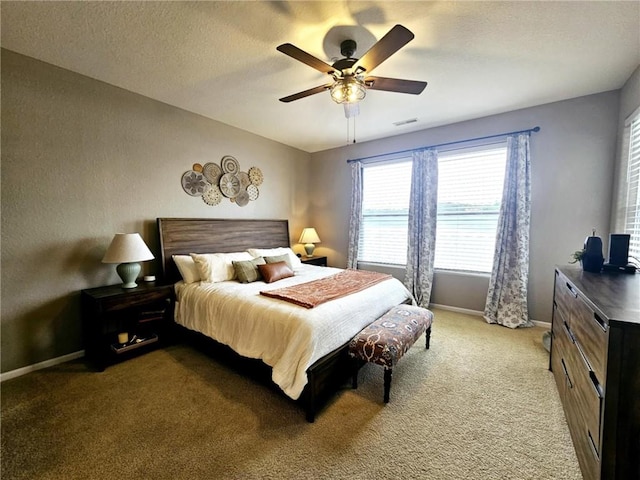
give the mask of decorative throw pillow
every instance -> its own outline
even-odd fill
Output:
[[[262,249],[256,248],[248,249],[248,252],[254,257],[258,257],[277,256],[285,254],[289,255],[289,263],[294,271],[295,270],[302,265],[300,258],[295,254],[291,248],[287,247],[277,247],[279,248]]]
[[[258,268],[263,278],[266,283],[271,283],[281,279],[290,277],[294,276],[294,272],[290,269],[286,262],[282,261],[282,262],[258,265]]]
[[[236,274],[232,262],[234,261],[246,261],[254,259],[248,252],[235,252],[233,253],[197,254],[191,254],[192,257],[198,268],[202,282],[209,283],[231,280],[235,279]]]
[[[193,259],[190,255],[173,255],[172,258],[178,269],[185,283],[192,283],[200,281],[201,279],[199,271]]]
[[[293,267],[291,263],[290,258],[288,254],[284,254],[282,255],[274,256],[270,256],[264,257],[265,262],[268,264],[276,263],[284,261],[287,265],[289,268],[293,270]]]
[[[260,272],[258,269],[258,265],[263,265],[266,263],[264,257],[259,257],[246,261],[232,261],[233,266],[238,280],[242,283],[250,283],[262,279]]]

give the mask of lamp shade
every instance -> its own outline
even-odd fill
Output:
[[[314,227],[308,227],[303,229],[301,236],[300,235],[299,243],[305,244],[310,243],[322,243]]]
[[[314,243],[322,243],[315,229],[316,228],[308,227],[303,229],[302,233],[299,240],[299,243],[303,243],[307,256],[312,258],[315,247]]]
[[[154,259],[154,256],[138,233],[118,233],[113,238],[102,260],[102,263],[127,263],[145,261]]]

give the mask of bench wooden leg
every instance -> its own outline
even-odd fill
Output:
[[[389,399],[390,391],[392,376],[392,369],[390,368],[384,370],[384,403],[389,403]]]
[[[430,326],[425,332],[426,349],[429,349],[430,347],[431,328]]]

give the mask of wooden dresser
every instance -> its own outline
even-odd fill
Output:
[[[640,479],[640,275],[616,273],[588,273],[579,268],[560,267],[555,270],[555,277],[550,368],[553,372],[584,479]]]

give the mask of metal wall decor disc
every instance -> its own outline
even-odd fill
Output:
[[[209,182],[214,185],[217,185],[222,174],[221,167],[214,163],[210,162],[204,165],[202,173]]]
[[[246,189],[250,184],[251,186],[251,181],[247,172],[239,172],[237,175],[241,183],[242,188]]]
[[[237,174],[240,170],[239,162],[235,158],[231,156],[226,156],[221,159],[221,164],[223,172],[226,173]]]
[[[235,198],[235,200],[236,204],[242,207],[247,205],[249,202],[249,195],[246,190],[241,190]]]
[[[217,185],[210,185],[206,187],[202,195],[202,199],[207,205],[214,206],[220,203],[223,197]]]
[[[181,181],[182,187],[184,191],[188,194],[192,196],[199,196],[203,194],[205,188],[208,184],[202,174],[194,171],[190,170],[183,174]]]
[[[261,185],[263,182],[263,175],[260,169],[256,167],[251,167],[248,172],[252,184],[253,184],[257,186]]]
[[[227,197],[232,198],[237,196],[241,189],[240,185],[240,181],[236,175],[230,173],[226,173],[221,176],[219,186],[221,193]]]
[[[246,189],[249,196],[249,200],[254,201],[259,197],[259,191],[258,187],[252,184],[253,185],[249,185]]]

